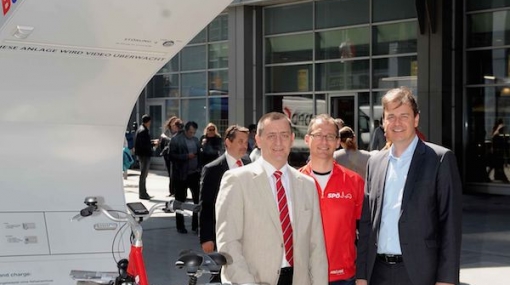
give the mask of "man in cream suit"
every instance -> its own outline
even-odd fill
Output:
[[[242,283],[261,283],[273,285],[283,285],[287,284],[302,285],[318,284],[323,285],[328,283],[328,266],[324,243],[323,232],[317,193],[313,180],[289,166],[287,161],[294,138],[290,121],[284,114],[273,112],[265,115],[258,121],[256,141],[263,155],[256,162],[243,167],[227,171],[223,176],[216,204],[216,235],[218,251],[228,254],[233,262],[223,268],[222,277],[223,282]]]
[[[387,139],[393,143],[390,149],[378,152],[368,162],[365,188],[366,196],[359,231],[357,270],[357,285],[451,285],[459,283],[459,270],[461,241],[462,187],[455,157],[450,150],[434,144],[421,142],[416,133],[419,120],[419,113],[416,101],[409,88],[403,87],[389,90],[382,99],[384,114],[384,123]]]

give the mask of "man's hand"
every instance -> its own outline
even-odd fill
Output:
[[[356,285],[368,285],[367,280],[363,279],[357,279],[356,281]]]
[[[188,155],[188,159],[190,160],[195,158],[196,156],[197,155],[193,153],[189,153]]]
[[[201,244],[202,248],[205,253],[210,253],[214,251],[214,242],[212,241],[208,241],[206,242],[205,242]]]

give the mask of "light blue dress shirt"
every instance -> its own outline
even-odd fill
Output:
[[[394,155],[394,147],[390,147],[389,159],[389,163],[386,175],[386,180],[384,190],[382,213],[380,228],[378,238],[378,246],[377,253],[384,254],[394,254],[401,255],[401,250],[399,236],[398,224],[400,216],[403,193],[411,161],[418,142],[418,138],[416,135],[412,142],[399,158]]]

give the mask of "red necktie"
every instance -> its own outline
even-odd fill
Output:
[[[236,163],[238,167],[242,167],[243,165],[241,161],[242,160],[237,160]]]
[[[285,255],[287,260],[292,267],[293,265],[293,240],[292,227],[289,214],[287,201],[286,197],[285,190],[281,181],[282,171],[275,171],[274,175],[276,178],[276,190],[278,201],[278,205],[280,213],[280,218],[283,236],[285,249]]]

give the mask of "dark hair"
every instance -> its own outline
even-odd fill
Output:
[[[389,103],[398,103],[398,107],[404,104],[408,104],[412,108],[415,118],[419,113],[419,111],[416,100],[412,92],[409,88],[402,86],[404,87],[395,88],[388,91],[382,98],[383,111],[387,110]],[[384,112],[383,115],[384,117]]]
[[[356,141],[354,140],[355,134],[353,130],[349,127],[346,126],[339,130],[340,136],[340,142],[346,144],[345,149],[357,150],[358,149]]]
[[[142,123],[146,123],[150,121],[151,121],[151,117],[149,115],[145,114],[142,116]]]
[[[288,122],[289,126],[291,132],[293,132],[292,128],[292,124],[289,118],[284,114],[280,112],[271,112],[262,116],[259,120],[257,126],[257,135],[261,137],[264,127],[264,122],[267,120],[271,121],[269,122],[280,120],[285,120]]]
[[[238,125],[230,125],[225,132],[224,137],[225,141],[227,138],[229,141],[233,141],[236,138],[237,132],[242,132],[247,134],[249,133],[249,129],[246,128]]]
[[[255,124],[250,124],[248,127],[249,132],[250,132],[254,130],[256,131],[257,127],[257,125]]]
[[[190,128],[191,127],[195,128],[193,129],[198,129],[198,124],[196,122],[192,121],[188,121],[185,125],[185,127],[184,127],[187,132]]]
[[[317,115],[311,119],[309,125],[308,124],[307,134],[310,135],[317,120],[321,120],[322,122],[326,122],[334,125],[336,129],[336,134],[338,134],[339,130],[339,126],[335,119],[333,118],[328,114],[321,114]]]

